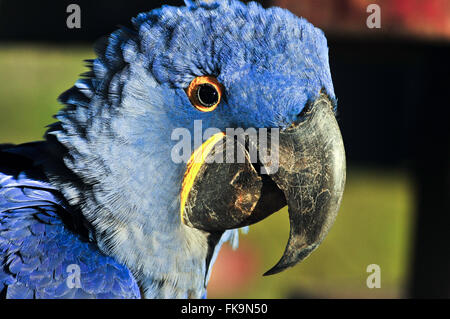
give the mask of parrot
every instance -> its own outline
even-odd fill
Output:
[[[137,15],[128,27],[123,26],[94,44],[96,59],[86,60],[88,69],[58,100],[62,107],[40,141],[0,145],[0,297],[10,299],[97,298],[102,299],[205,298],[213,265],[223,244],[238,245],[239,232],[287,206],[290,226],[289,236],[283,256],[265,275],[273,275],[295,265],[308,256],[322,242],[337,216],[345,185],[345,149],[336,116],[337,103],[330,71],[327,40],[323,32],[306,20],[278,7],[264,8],[256,2],[243,3],[237,0],[185,0],[182,6],[164,6]],[[249,156],[251,146],[260,151],[269,149],[228,133],[229,129],[268,130],[274,157],[269,161]],[[240,151],[244,161],[210,162],[206,160],[222,152],[218,145],[236,145],[236,156]],[[192,148],[179,148],[181,140]]]

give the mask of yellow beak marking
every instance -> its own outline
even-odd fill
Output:
[[[187,167],[183,179],[180,197],[180,213],[181,221],[184,222],[184,214],[185,206],[188,196],[193,185],[196,177],[207,156],[212,150],[215,144],[222,139],[225,133],[221,132],[215,134],[206,141],[198,148],[193,152],[187,164]]]

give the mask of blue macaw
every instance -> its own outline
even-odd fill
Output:
[[[228,241],[237,246],[238,230],[258,221],[288,205],[291,230],[285,252],[278,264],[266,274],[274,274],[294,265],[311,253],[324,238],[337,213],[345,182],[345,163],[343,143],[335,117],[336,100],[329,68],[327,43],[324,34],[304,19],[276,7],[265,9],[256,3],[244,4],[235,0],[211,1],[186,0],[185,7],[167,6],[136,16],[131,29],[123,27],[96,44],[97,59],[89,61],[90,70],[58,99],[65,107],[55,116],[58,121],[50,126],[43,141],[17,145],[0,145],[0,296],[8,298],[201,298],[206,296],[206,289],[212,266],[223,243]],[[265,162],[208,165],[205,161],[193,162],[191,152],[189,162],[172,161],[174,148],[179,141],[171,134],[178,128],[185,128],[194,135],[194,121],[202,121],[202,132],[214,127],[222,134],[213,134],[201,147],[212,145],[230,138],[226,133],[227,128],[279,128],[279,163],[278,170],[258,173]]]

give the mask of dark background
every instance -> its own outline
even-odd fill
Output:
[[[330,63],[339,109],[339,121],[342,131],[349,165],[375,165],[382,168],[405,168],[412,174],[415,187],[416,214],[414,244],[407,297],[450,297],[450,257],[448,233],[450,225],[450,118],[448,93],[450,88],[450,41],[382,33],[364,34],[326,31],[330,49]],[[79,43],[92,44],[94,40],[115,30],[118,25],[129,25],[130,18],[161,4],[182,5],[183,1],[104,1],[41,1],[27,2],[2,0],[0,4],[0,42],[37,42],[63,44]],[[70,3],[78,3],[82,9],[82,28],[69,30],[65,26],[66,15],[61,14]],[[264,6],[271,6],[271,1],[262,1]]]

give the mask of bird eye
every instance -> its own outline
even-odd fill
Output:
[[[203,112],[209,112],[214,110],[219,104],[221,100],[222,94],[222,86],[215,77],[211,76],[199,76],[194,79],[186,90],[186,94],[188,95],[190,101],[195,108]]]

